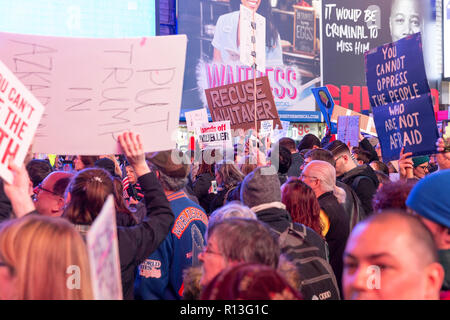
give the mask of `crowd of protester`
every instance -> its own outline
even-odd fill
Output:
[[[342,299],[450,299],[450,199],[448,193],[450,182],[450,152],[445,152],[442,138],[436,142],[436,155],[414,157],[402,151],[399,161],[383,162],[378,142],[361,135],[359,146],[353,148],[339,140],[327,141],[308,133],[299,143],[289,138],[282,138],[264,153],[247,145],[243,148],[235,147],[234,159],[224,158],[219,150],[185,153],[173,150],[145,154],[139,135],[127,132],[117,137],[124,155],[85,156],[59,156],[53,166],[48,159],[26,159],[23,167],[9,164],[14,176],[13,183],[0,182],[0,299],[94,299],[86,242],[86,236],[109,195],[114,197],[123,299],[180,300],[257,299],[311,300]],[[81,272],[80,285],[75,288],[67,285],[69,266],[77,266]]]

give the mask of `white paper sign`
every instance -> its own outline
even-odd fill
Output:
[[[360,116],[338,116],[337,133],[337,139],[347,144],[349,141],[351,146],[359,146],[360,122]]]
[[[12,183],[13,176],[8,167],[10,157],[14,158],[14,162],[19,168],[22,164],[26,155],[44,111],[44,107],[3,63],[0,60],[0,175],[7,183]]]
[[[262,122],[261,120],[260,134],[263,136],[268,136],[268,135],[272,136],[273,134],[273,120],[263,120]]]
[[[205,123],[208,123],[208,117],[206,108],[201,108],[203,109],[193,110],[195,111],[186,112],[185,115],[188,132],[195,132],[195,128],[199,127]]]
[[[264,17],[256,13],[254,15],[256,29],[253,29],[252,25],[253,17],[253,11],[240,4],[240,19],[239,23],[240,35],[240,61],[245,65],[252,66],[254,62],[254,57],[251,52],[256,52],[256,60],[257,70],[261,72],[266,72],[266,53],[265,49],[266,39],[266,22]],[[252,41],[252,37],[254,37],[254,41]]]
[[[113,195],[109,195],[100,213],[95,220],[88,232],[86,237],[91,271],[92,286],[94,294],[94,299],[99,300],[123,300],[121,278],[121,274],[117,236],[116,217]]]
[[[33,150],[39,153],[96,155],[119,153],[119,147],[115,139],[119,133],[128,130],[141,134],[146,152],[170,149],[175,147],[175,142],[172,138],[172,133],[178,129],[187,40],[185,35],[119,39],[77,38],[69,38],[0,33],[0,58],[46,108],[45,113],[36,134]]]
[[[214,122],[203,124],[199,129],[199,142],[202,149],[218,148],[229,149],[233,147],[232,143],[232,139],[230,121],[228,120],[226,121]]]

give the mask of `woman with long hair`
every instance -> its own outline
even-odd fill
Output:
[[[320,207],[314,191],[307,185],[297,177],[290,177],[287,182],[283,184],[281,188],[282,194],[282,203],[286,205],[286,209],[291,215],[293,222],[301,223],[309,227],[322,236],[323,228],[320,217]]]
[[[228,198],[229,193],[235,189],[241,183],[245,176],[238,168],[234,163],[229,163],[224,160],[216,164],[215,169],[215,178],[217,182],[218,186],[218,192],[216,196],[212,201],[208,213],[210,213],[223,206]]]
[[[123,293],[124,299],[134,299],[133,288],[136,267],[158,248],[169,232],[174,220],[174,216],[169,203],[155,174],[151,171],[146,162],[142,143],[139,135],[129,132],[118,135],[118,141],[128,161],[135,171],[144,194],[147,215],[141,223],[131,227],[118,226],[117,231]],[[62,216],[70,221],[82,235],[86,235],[91,225],[100,212],[108,195],[114,194],[114,188],[111,176],[106,170],[95,168],[89,168],[78,172],[69,185],[66,194],[66,208]],[[21,217],[35,210],[33,202],[29,196],[30,181],[25,167],[19,168],[10,161],[10,168],[14,176],[13,184],[5,183],[4,189],[11,202],[14,211],[17,217]],[[58,245],[57,241],[52,245]]]
[[[0,269],[0,299],[37,300],[82,300],[93,299],[90,276],[90,270],[86,246],[82,238],[69,222],[63,218],[47,217],[34,214],[18,219],[14,219],[4,223],[0,230],[0,266],[5,267]]]

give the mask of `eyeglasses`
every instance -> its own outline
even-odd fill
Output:
[[[425,171],[429,171],[429,165],[420,165],[422,166],[417,166],[420,168]]]
[[[222,256],[222,254],[221,253],[210,250],[208,246],[205,246],[202,251],[203,254],[207,254],[218,255]]]
[[[33,191],[35,195],[39,194],[41,190],[46,192],[50,193],[59,197],[60,197],[62,196],[52,191],[42,187],[42,184],[40,184],[36,187],[35,187]]]
[[[303,180],[306,178],[319,180],[318,179],[318,178],[313,176],[309,176],[302,173],[301,175],[300,173],[300,179]]]

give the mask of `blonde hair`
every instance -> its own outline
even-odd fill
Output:
[[[3,224],[0,230],[0,251],[3,261],[11,266],[11,272],[15,282],[16,291],[14,298],[21,300],[84,300],[93,299],[88,258],[86,246],[83,240],[79,234],[68,221],[62,218],[47,217],[38,215],[31,215],[18,219],[12,220]],[[79,278],[79,288],[70,285],[72,273],[70,266],[78,267],[80,271]]]

